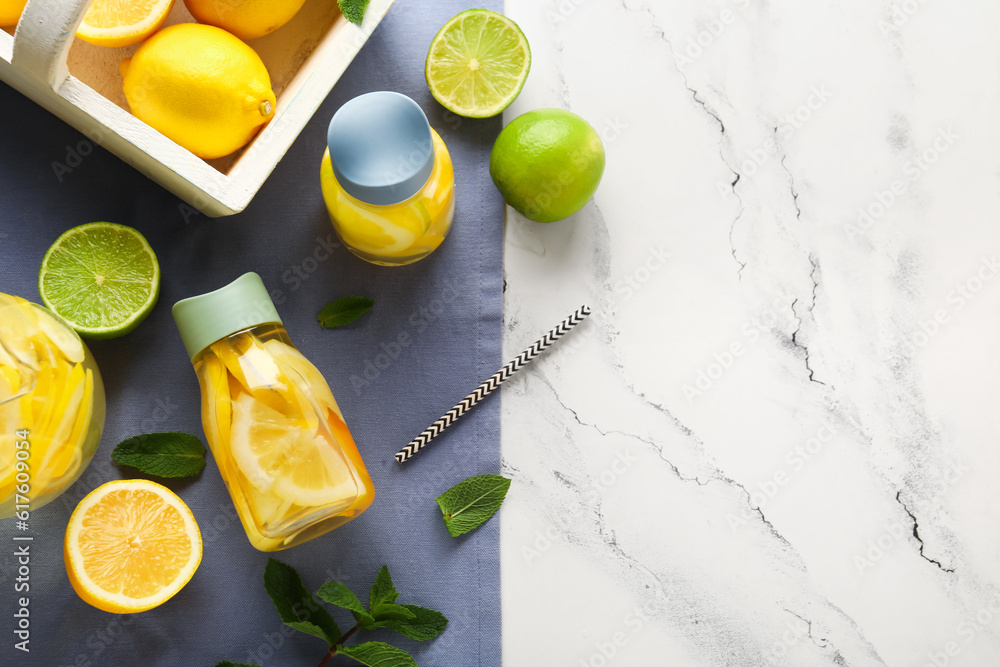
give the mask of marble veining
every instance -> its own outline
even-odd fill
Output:
[[[506,231],[505,353],[510,357],[582,303],[592,304],[595,315],[504,391],[504,471],[515,479],[503,514],[504,662],[511,665],[848,666],[1000,665],[1000,434],[997,334],[1000,323],[1000,188],[1000,5],[991,2],[726,0],[507,0],[507,13],[522,26],[533,48],[533,73],[506,120],[535,107],[563,106],[587,118],[604,138],[609,164],[596,200],[571,220],[540,226],[510,211]]]

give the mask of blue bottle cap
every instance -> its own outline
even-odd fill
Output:
[[[425,185],[433,170],[435,154],[430,126],[424,112],[411,98],[395,92],[381,91],[358,96],[345,104],[333,115],[328,132],[328,143],[334,175],[343,189],[358,200],[375,205],[390,205],[402,202],[416,194]]]

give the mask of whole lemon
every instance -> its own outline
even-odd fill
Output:
[[[554,222],[568,217],[582,208],[594,194],[601,180],[605,165],[604,147],[596,131],[582,117],[561,109],[540,109],[520,115],[502,130],[491,153],[490,172],[495,184],[507,202],[525,217],[538,222]]]
[[[17,23],[27,1],[28,0],[0,0],[0,26],[11,26]]]
[[[185,0],[185,4],[191,14],[200,22],[220,27],[245,40],[252,39],[268,34],[291,20],[304,4],[304,0]]]
[[[225,156],[245,146],[273,116],[276,100],[266,68],[254,50],[226,31],[213,26],[185,23],[163,29],[141,45],[133,57],[122,62],[125,96],[134,115],[204,160]]]

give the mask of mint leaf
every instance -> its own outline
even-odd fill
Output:
[[[383,565],[378,574],[370,593],[370,609],[373,616],[378,617],[380,612],[380,608],[384,605],[391,604],[398,598],[399,594],[394,587],[390,573],[386,565]]]
[[[369,667],[419,667],[412,657],[403,650],[381,642],[368,642],[345,647],[338,647],[336,653],[346,655]]]
[[[362,23],[363,19],[369,0],[338,0],[339,6],[344,16],[350,21],[359,25]]]
[[[317,597],[328,603],[344,609],[350,611],[360,626],[364,629],[374,629],[376,626],[374,617],[368,613],[360,599],[342,582],[326,582],[317,593]]]
[[[277,610],[282,621],[290,627],[315,636],[324,640],[332,647],[341,639],[340,630],[331,615],[322,607],[315,600],[305,589],[300,576],[294,568],[270,557],[266,566],[264,580],[266,590]]]
[[[135,468],[147,474],[165,478],[177,478],[197,475],[205,466],[205,448],[197,437],[184,433],[154,433],[136,436],[127,439],[116,445],[111,457],[120,464]]]
[[[349,324],[357,319],[373,307],[375,301],[366,297],[356,297],[349,296],[339,298],[329,304],[322,309],[317,318],[323,328],[334,328]]]
[[[494,515],[499,509],[509,488],[511,480],[498,475],[487,474],[466,479],[450,489],[436,499],[444,517],[445,524],[452,537],[456,537],[475,529]]]
[[[376,616],[377,620],[390,619],[409,620],[415,618],[415,614],[405,606],[387,603],[379,605]]]
[[[381,620],[377,623],[377,627],[384,627],[410,638],[420,641],[425,641],[435,638],[445,630],[448,623],[447,618],[438,611],[414,605],[403,605],[413,614],[413,618],[404,620],[395,619]]]

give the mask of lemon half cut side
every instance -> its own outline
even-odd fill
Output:
[[[166,487],[148,480],[116,480],[100,486],[85,497],[71,515],[65,536],[64,557],[69,580],[81,599],[95,607],[111,613],[135,613],[158,607],[179,592],[192,578],[202,559],[202,538],[193,513],[181,499]]]

